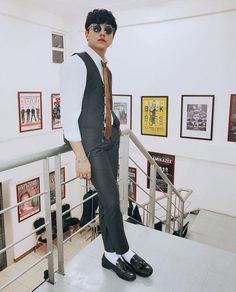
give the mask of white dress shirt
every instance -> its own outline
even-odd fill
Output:
[[[81,136],[78,121],[81,112],[84,93],[86,85],[87,71],[86,65],[82,59],[79,56],[75,55],[71,56],[62,64],[60,73],[61,93],[61,119],[65,138],[69,141],[81,141]],[[97,66],[103,80],[101,60],[105,62],[108,60],[102,59],[96,52],[89,47],[87,47],[86,50]]]

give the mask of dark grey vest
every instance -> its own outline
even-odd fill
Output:
[[[84,62],[86,66],[87,70],[87,77],[85,89],[82,104],[82,108],[80,116],[78,120],[80,130],[82,139],[82,143],[87,153],[93,148],[100,144],[103,140],[104,118],[104,87],[102,79],[98,69],[96,65],[90,56],[85,52],[73,54],[79,56]],[[112,123],[117,127],[119,127],[119,120],[112,111],[112,113],[114,122]],[[109,70],[110,87],[112,83],[112,78],[111,73]],[[112,92],[112,88],[110,88],[110,92]],[[112,100],[111,105],[112,107]]]

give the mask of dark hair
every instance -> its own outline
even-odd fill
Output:
[[[111,11],[109,11],[105,9],[94,9],[94,10],[88,13],[85,24],[85,29],[88,30],[88,28],[91,24],[95,23],[96,24],[105,24],[103,23],[109,24],[113,26],[115,30],[114,35],[117,29],[117,25],[116,20]]]

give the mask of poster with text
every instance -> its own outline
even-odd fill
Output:
[[[175,160],[175,156],[173,155],[161,153],[149,152],[149,153],[161,169],[163,173],[167,176],[170,181],[174,184],[174,176]],[[156,178],[156,190],[158,191],[162,191],[166,193],[167,193],[167,185],[164,181],[162,177],[157,173]],[[149,177],[150,175],[150,164],[148,161],[147,166],[147,173]],[[147,179],[147,188],[150,188],[150,181],[151,180]]]
[[[60,94],[54,94],[56,93],[52,94],[51,95],[51,106],[52,124],[52,129],[57,129],[62,128],[61,119],[61,118],[60,102],[61,102]]]
[[[19,128],[20,132],[24,132],[38,130],[42,129],[42,96],[41,92],[18,92],[18,99],[19,121]]]
[[[166,96],[142,96],[141,99],[141,134],[143,135],[147,135],[160,136],[167,137],[168,123],[168,97]]]

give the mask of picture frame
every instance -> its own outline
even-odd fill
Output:
[[[137,184],[137,169],[134,167],[129,167],[129,177],[130,179],[131,177],[132,181],[129,179],[128,182],[128,197],[132,198],[135,202],[136,201],[137,187],[136,182]]]
[[[231,94],[230,99],[229,119],[228,126],[228,141],[232,142],[236,142],[236,94]]]
[[[128,129],[132,129],[132,95],[118,94],[113,94],[112,96],[112,100],[113,110],[119,119],[120,121],[120,128],[121,130]]]
[[[42,93],[40,92],[18,92],[18,102],[19,124],[19,131],[22,132],[33,131],[42,129],[43,125],[42,120]]]
[[[16,185],[17,201],[19,203],[24,200],[31,197],[33,199],[23,204],[18,206],[18,221],[19,223],[28,218],[40,212],[41,210],[41,198],[39,197],[34,198],[34,196],[40,193],[40,178],[38,177],[21,183]]]
[[[214,105],[214,95],[182,95],[181,100],[181,114],[180,137],[185,138],[205,140],[212,140],[213,132]]]
[[[162,153],[150,152],[149,153],[158,165],[166,175],[172,183],[173,184],[174,184],[174,180],[175,160],[175,156],[171,154]],[[157,172],[156,177],[156,185],[157,185],[156,189],[157,191],[161,191],[167,194],[167,190],[168,186],[167,185],[159,174]],[[147,174],[149,178],[150,176],[150,164],[148,160],[147,162]],[[150,188],[150,180],[151,179],[147,178],[147,188]]]
[[[62,128],[61,117],[61,113],[60,106],[61,98],[59,93],[52,93],[51,96],[51,110],[52,128],[53,130]]]
[[[56,202],[56,197],[55,180],[55,171],[53,171],[49,173],[49,177],[50,193],[50,199],[51,205],[55,204]],[[66,195],[65,183],[64,185],[61,185],[61,198],[64,199]],[[61,170],[61,182],[65,182],[65,167],[62,167]]]
[[[167,137],[168,133],[168,96],[141,96],[141,134],[144,135],[156,136]]]

